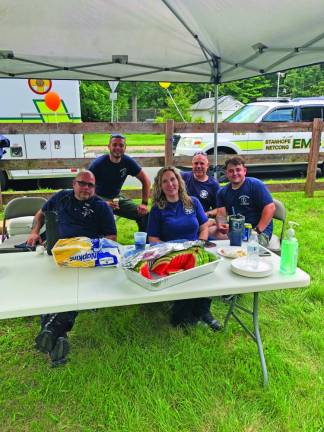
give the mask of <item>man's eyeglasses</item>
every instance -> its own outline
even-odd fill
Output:
[[[94,188],[95,186],[95,184],[94,183],[82,181],[76,180],[76,181],[80,187],[86,187],[86,186],[90,188]]]

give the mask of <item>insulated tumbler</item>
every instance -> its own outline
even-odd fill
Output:
[[[245,218],[243,215],[237,214],[238,215],[233,215],[229,216],[229,233],[230,245],[233,246],[241,246],[242,242],[242,234],[243,236]]]

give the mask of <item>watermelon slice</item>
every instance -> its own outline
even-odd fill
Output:
[[[134,270],[140,273],[144,277],[152,280],[151,272],[163,277],[193,268],[214,261],[215,259],[214,255],[208,252],[200,246],[195,246],[186,250],[178,251],[173,252],[156,260],[150,268],[145,260],[138,263]]]
[[[149,264],[145,261],[140,261],[142,262],[138,263],[135,269],[136,271],[144,277],[148,279],[152,279],[148,265]]]
[[[169,263],[167,262],[164,262],[160,263],[154,263],[151,270],[155,273],[160,276],[164,276],[168,275],[167,270]]]

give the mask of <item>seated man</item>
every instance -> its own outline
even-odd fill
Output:
[[[226,214],[241,214],[245,216],[245,222],[252,224],[253,229],[257,230],[259,242],[262,246],[267,247],[272,234],[273,227],[272,218],[275,212],[275,206],[270,193],[263,183],[258,179],[250,177],[246,177],[247,170],[244,160],[238,156],[234,156],[225,161],[226,176],[230,182],[218,192],[217,199],[218,214],[222,216],[226,216]]]
[[[209,218],[208,225],[208,232],[209,238],[216,239],[223,238],[223,235],[218,231],[215,219],[217,214],[217,192],[219,191],[220,187],[218,183],[214,178],[207,175],[209,163],[207,154],[203,152],[196,152],[192,159],[192,172],[181,172],[181,175],[186,185],[186,188],[189,195],[198,198],[203,207],[207,217]]]
[[[58,230],[60,238],[67,238],[81,236],[85,236],[91,238],[105,237],[109,239],[116,240],[116,228],[114,218],[110,207],[101,199],[95,195],[95,178],[92,172],[88,171],[82,171],[77,175],[73,181],[73,190],[62,190],[53,195],[36,214],[34,218],[32,230],[27,241],[27,245],[34,246],[38,243],[42,243],[40,235],[40,229],[44,224],[46,211],[50,210],[58,212]],[[65,363],[69,348],[66,334],[73,327],[77,312],[73,311],[43,315],[41,318],[41,330],[36,339],[36,348],[40,351],[50,354],[53,366],[60,364]]]
[[[96,191],[97,195],[104,199],[113,210],[114,214],[137,221],[139,231],[146,231],[148,216],[148,201],[150,190],[150,181],[148,176],[133,158],[125,154],[126,147],[125,136],[118,134],[112,134],[109,143],[108,147],[110,154],[99,157],[91,163],[89,170],[92,171],[96,178]],[[142,200],[141,204],[137,206],[132,200],[126,198],[120,193],[123,185],[128,175],[136,177],[142,184]]]

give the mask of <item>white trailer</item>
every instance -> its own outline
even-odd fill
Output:
[[[79,89],[79,81],[73,81],[31,79],[0,79],[0,135],[1,133],[1,123],[42,123],[81,122],[81,115]],[[25,159],[42,159],[75,158],[84,157],[82,134],[68,134],[27,134],[5,135],[10,141],[10,146],[2,160],[14,159],[18,160]],[[74,176],[77,169],[50,169],[40,170],[14,170],[0,171],[0,178],[2,190],[6,188],[9,180],[50,178]],[[45,99],[47,95],[52,92],[59,96],[60,100],[58,108],[54,110],[49,107]]]

